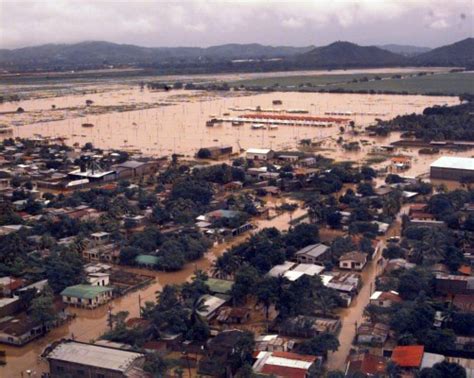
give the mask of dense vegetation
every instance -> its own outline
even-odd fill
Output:
[[[386,134],[391,131],[403,131],[402,137],[415,137],[427,141],[459,140],[462,141],[474,141],[474,104],[472,96],[463,96],[465,102],[459,105],[450,107],[444,106],[436,106],[424,109],[423,114],[413,114],[395,117],[394,119],[386,121],[379,121],[377,126],[369,128],[381,134]]]

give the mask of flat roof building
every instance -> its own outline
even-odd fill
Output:
[[[435,179],[453,180],[458,181],[464,178],[474,177],[474,158],[460,157],[443,156],[434,162],[430,165],[430,178]]]
[[[142,377],[146,376],[142,369],[144,362],[144,354],[91,344],[72,341],[65,341],[55,346],[46,356],[50,367],[50,373],[52,378],[70,376],[74,377],[78,376],[111,378]]]

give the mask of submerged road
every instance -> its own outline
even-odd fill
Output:
[[[407,209],[403,209],[397,216],[396,220],[389,229],[384,237],[380,240],[378,251],[373,260],[368,263],[361,274],[363,285],[359,293],[348,308],[341,310],[338,314],[342,323],[342,326],[338,337],[340,345],[336,352],[329,353],[328,358],[328,370],[334,370],[345,371],[348,357],[350,353],[353,341],[356,335],[356,329],[362,323],[364,315],[364,308],[368,305],[371,294],[375,291],[375,281],[378,275],[382,273],[382,268],[379,262],[381,258],[382,252],[385,247],[387,238],[400,235],[401,221],[401,216]]]

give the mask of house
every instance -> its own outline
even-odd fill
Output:
[[[110,233],[106,232],[95,232],[97,233],[92,233],[90,236],[91,240],[97,245],[102,244],[108,241],[109,241],[110,235]]]
[[[316,243],[318,244],[313,244],[305,247],[296,252],[295,256],[298,263],[303,263],[316,264],[321,263],[328,258],[328,255],[330,251],[330,247],[320,243]]]
[[[415,369],[419,369],[421,365],[424,353],[424,345],[410,345],[408,346],[398,346],[394,348],[391,358],[392,361],[404,370],[410,371]]]
[[[87,274],[87,280],[90,285],[95,286],[108,286],[110,283],[110,273],[100,272],[96,272],[92,273]]]
[[[255,354],[256,360],[252,368],[255,373],[262,375],[276,377],[307,378],[314,375],[318,366],[321,362],[321,359],[316,356],[299,354],[290,352],[280,351],[260,351]]]
[[[268,351],[270,352],[275,351],[287,351],[291,349],[294,345],[294,341],[283,338],[276,334],[269,334],[265,335],[255,335],[255,351]]]
[[[370,304],[380,307],[388,308],[390,307],[395,303],[399,303],[403,301],[397,292],[393,291],[376,291],[371,295],[370,300]]]
[[[375,377],[382,376],[385,374],[387,363],[386,359],[383,357],[375,355],[368,353],[358,353],[360,354],[350,355],[349,359],[345,373],[346,377],[358,376],[358,374],[362,374],[368,377]]]
[[[360,325],[357,330],[356,337],[357,343],[366,344],[374,344],[382,346],[388,338],[390,329],[390,326],[382,323],[377,323],[373,324],[369,322],[367,322]]]
[[[226,280],[213,278],[209,278],[204,282],[207,286],[211,294],[220,294],[227,295],[231,293],[232,287],[234,283],[233,281]]]
[[[392,165],[399,170],[405,170],[411,167],[411,158],[407,156],[393,156],[391,160]]]
[[[342,272],[335,273],[320,275],[324,286],[331,288],[337,291],[347,307],[351,304],[352,300],[357,294],[361,285],[361,279],[359,275],[355,273]]]
[[[277,326],[279,334],[286,336],[309,338],[314,337],[322,333],[329,333],[336,334],[340,331],[341,323],[339,319],[337,319],[309,316],[299,315],[299,316],[287,318]]]
[[[296,265],[294,262],[289,261],[285,261],[283,264],[279,264],[274,266],[267,274],[271,277],[277,277],[284,276],[286,272],[290,271],[290,269]]]
[[[339,268],[344,269],[356,270],[361,271],[367,263],[367,255],[361,252],[349,252],[342,255],[339,259]]]
[[[257,160],[266,161],[272,159],[274,152],[270,149],[263,149],[251,148],[246,151],[246,158],[249,160]]]
[[[11,297],[4,297],[0,298],[0,318],[12,315],[18,311],[20,307],[20,300],[19,296],[13,296]]]
[[[221,297],[205,294],[200,299],[206,307],[206,309],[202,311],[199,311],[199,315],[200,315],[208,320],[212,319],[213,317],[217,315],[219,309],[226,303],[227,303],[230,298],[225,296],[219,296]]]
[[[199,361],[197,373],[199,375],[221,378],[232,376],[235,372],[232,367],[231,362],[238,352],[239,348],[235,348],[246,338],[246,333],[240,330],[234,329],[222,331],[213,338],[209,339],[205,349],[206,353],[203,358]]]
[[[40,324],[27,317],[25,312],[13,317],[11,316],[4,317],[0,319],[0,343],[18,346],[26,345],[30,341],[43,335],[44,331],[43,326]]]
[[[218,312],[217,320],[219,323],[238,324],[242,324],[247,322],[250,318],[250,309],[241,307],[221,307]]]
[[[454,275],[439,273],[435,275],[435,287],[436,291],[442,294],[449,295],[456,295],[460,294],[465,295],[474,295],[474,276]]]
[[[121,349],[102,346],[88,343],[66,340],[52,346],[44,352],[49,365],[50,374],[51,378],[59,378],[67,376],[76,377],[124,378],[143,378],[147,377],[142,368],[144,364],[145,358],[143,354]]]
[[[91,309],[95,308],[108,302],[112,299],[113,293],[113,287],[97,286],[81,284],[80,285],[70,286],[64,289],[60,294],[65,304]]]

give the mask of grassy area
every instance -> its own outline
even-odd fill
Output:
[[[402,93],[417,94],[428,94],[433,93],[457,95],[467,93],[474,94],[474,72],[459,72],[455,73],[444,73],[419,76],[415,73],[399,73],[401,78],[391,78],[398,73],[382,74],[345,74],[325,75],[272,77],[238,81],[230,84],[236,85],[270,87],[278,85],[282,88],[289,89],[305,86],[305,90],[323,90],[333,91],[339,89],[342,91],[368,91]],[[375,76],[383,79],[381,80],[374,80]],[[359,81],[366,77],[368,81]]]
[[[421,76],[410,77],[401,79],[389,79],[376,81],[352,83],[338,85],[335,87],[347,90],[354,91],[365,90],[384,91],[405,92],[413,94],[441,93],[452,94],[460,94],[467,93],[474,94],[474,72],[449,73]]]
[[[284,87],[297,87],[302,85],[319,86],[333,85],[340,83],[348,83],[355,79],[359,80],[366,77],[370,80],[376,77],[386,78],[394,75],[397,73],[383,74],[375,74],[366,73],[362,74],[345,74],[323,75],[303,75],[293,76],[271,77],[243,80],[230,83],[230,85],[259,86],[263,86],[267,87],[277,85]]]

